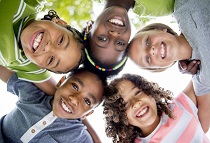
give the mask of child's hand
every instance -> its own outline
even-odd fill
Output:
[[[181,60],[181,62],[180,60],[178,64],[179,70],[180,72],[184,74],[187,74],[185,73],[193,75],[196,74],[199,69],[200,61],[201,60]]]

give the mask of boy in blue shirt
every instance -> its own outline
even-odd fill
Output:
[[[75,73],[71,75],[61,83],[56,91],[54,96],[49,96],[43,92],[32,83],[18,79],[16,73],[13,72],[2,66],[0,66],[0,79],[7,83],[8,87],[8,91],[20,97],[17,103],[17,108],[16,108],[8,114],[1,118],[0,135],[0,142],[18,143],[21,142],[44,142],[46,143],[61,142],[59,143],[70,142],[90,143],[94,141],[91,136],[86,129],[86,126],[82,123],[81,119],[85,119],[85,117],[93,113],[94,108],[99,105],[103,98],[104,86],[106,83],[104,78],[101,78],[97,75],[91,72],[86,69],[80,69]]]

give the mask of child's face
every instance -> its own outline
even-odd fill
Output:
[[[171,34],[166,32],[166,29],[162,30],[152,30],[139,33],[136,34],[131,43],[132,43],[129,49],[129,57],[137,64],[142,68],[165,68],[173,64],[177,59],[177,54],[180,46],[178,41],[175,36]]]
[[[91,31],[91,41],[90,43],[93,56],[102,63],[105,64],[114,64],[120,61],[122,58],[127,47],[128,42],[130,38],[131,31],[130,22],[126,10],[120,7],[114,6],[106,9],[99,15],[94,23],[92,28]]]
[[[81,118],[88,115],[92,113],[94,108],[101,102],[103,93],[103,86],[101,80],[99,80],[97,76],[89,72],[85,71],[86,72],[79,73],[74,74],[71,78],[67,79],[56,91],[53,103],[53,111],[55,115],[61,118],[73,119],[80,118]]]
[[[82,55],[82,44],[81,44],[73,38],[73,33],[66,29],[66,28],[59,25],[54,22],[50,21],[46,21],[42,20],[43,21],[37,21],[33,22],[24,29],[21,35],[21,41],[24,52],[27,57],[34,63],[43,68],[56,72],[67,72],[73,69],[78,66],[80,60]]]
[[[127,110],[126,111],[129,123],[134,126],[136,126],[140,128],[143,132],[153,126],[154,127],[155,126],[156,127],[159,122],[159,117],[157,113],[157,108],[155,100],[153,99],[142,91],[137,87],[130,81],[126,80],[123,80],[117,84],[117,87],[121,96],[124,100],[125,101]]]

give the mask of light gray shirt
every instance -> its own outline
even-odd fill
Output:
[[[201,96],[210,93],[210,0],[175,0],[174,16],[175,16],[182,32],[192,48],[193,49],[192,54],[192,59],[200,59],[201,61],[200,71],[195,75],[194,75],[192,79],[195,92],[197,96]]]

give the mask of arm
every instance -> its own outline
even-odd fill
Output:
[[[197,107],[197,101],[195,93],[193,88],[193,84],[191,80],[189,83],[183,91],[193,102]]]
[[[102,143],[99,137],[93,128],[90,124],[87,119],[85,119],[81,121],[84,123],[82,124],[86,125],[87,129],[91,136],[94,142],[95,143]]]
[[[14,72],[1,65],[0,66],[0,78],[3,82],[7,83],[8,79],[11,77]]]
[[[36,86],[49,95],[54,95],[56,88],[56,83],[54,79],[52,78],[50,78],[50,79],[42,83],[35,83]],[[7,83],[8,79],[11,77],[14,72],[15,71],[12,71],[3,66],[0,65],[0,78],[3,82]]]
[[[190,82],[183,92],[195,103],[196,106],[197,104],[198,110],[198,115],[202,128],[205,134],[207,132],[210,126],[210,112],[209,108],[210,104],[210,93],[202,96],[196,96],[194,91],[192,81],[190,81]]]
[[[54,96],[54,94],[56,90],[56,80],[55,82],[54,78],[51,77],[50,79],[44,82],[40,83],[34,83],[38,88],[47,94],[50,95]]]
[[[209,110],[210,106],[210,93],[205,95],[199,96],[197,96],[198,108],[198,116],[201,123],[201,125],[203,129],[203,130],[205,134],[208,130],[210,126],[210,108]]]

